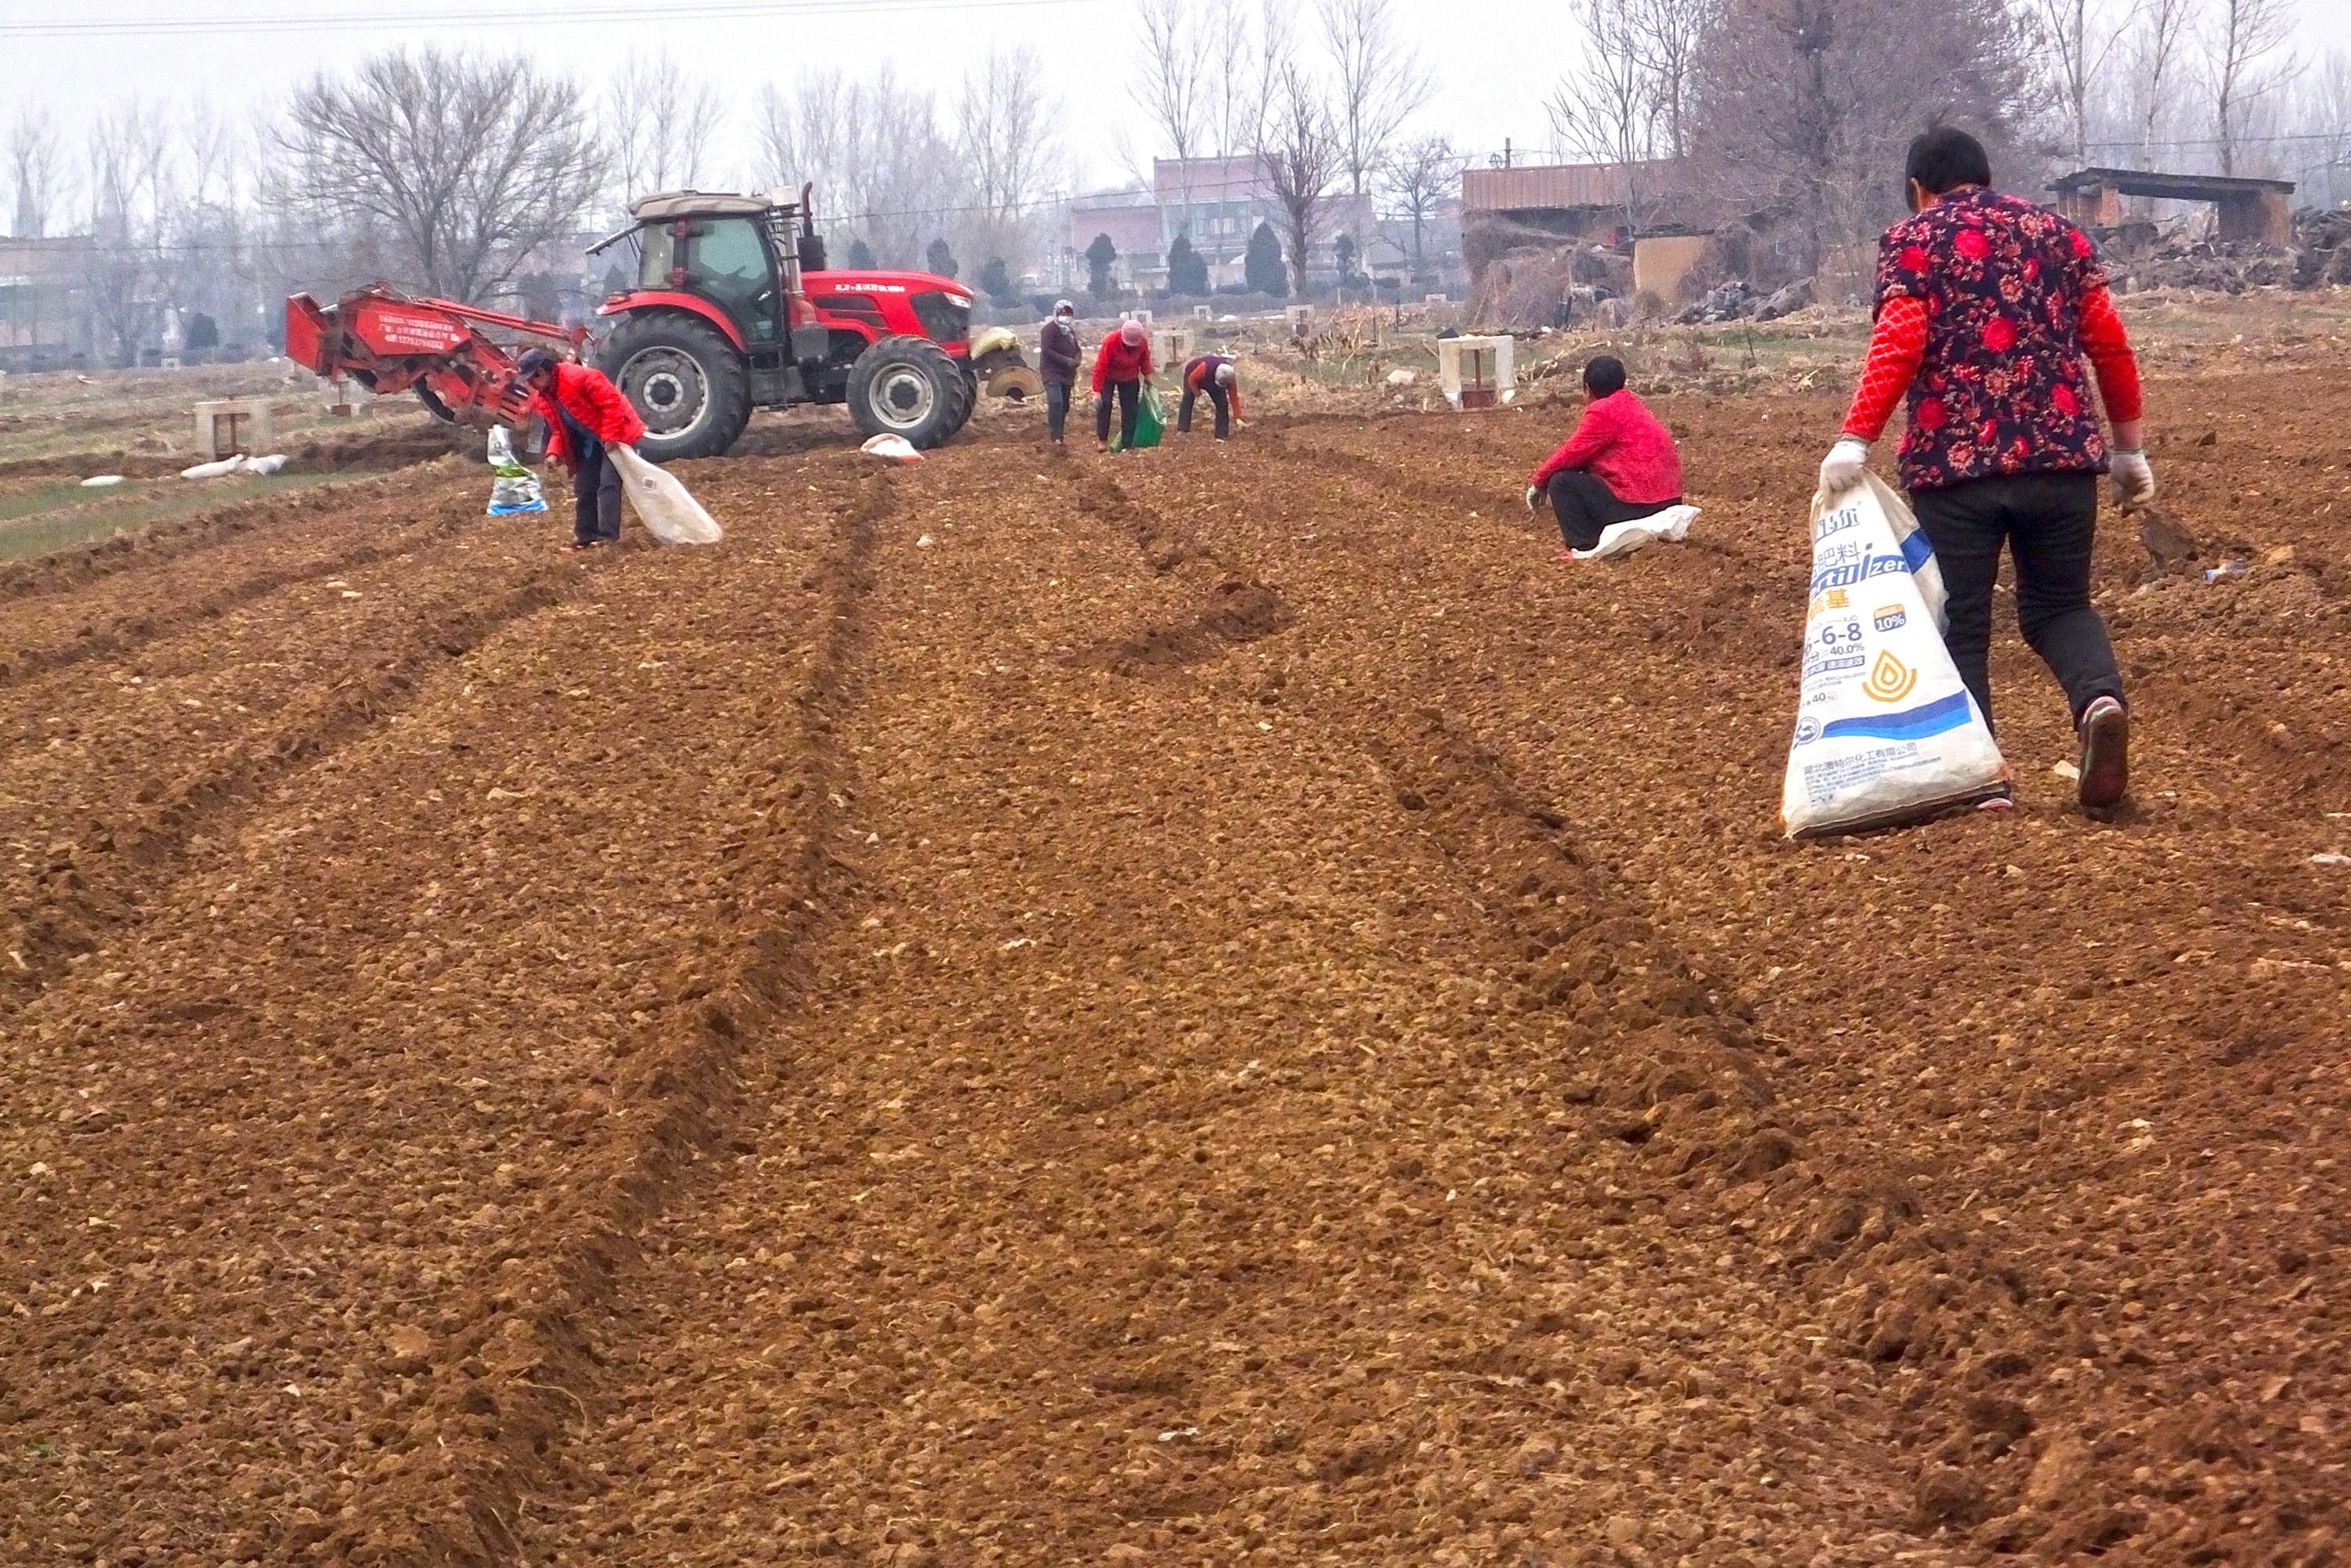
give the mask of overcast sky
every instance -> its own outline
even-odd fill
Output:
[[[805,63],[868,70],[890,59],[904,80],[947,93],[969,58],[997,41],[1031,43],[1045,54],[1068,106],[1064,131],[1087,184],[1112,183],[1121,172],[1112,147],[1119,122],[1136,118],[1126,91],[1134,31],[1130,0],[1017,0],[947,5],[936,0],[0,0],[0,114],[26,97],[46,98],[70,121],[126,93],[181,100],[200,93],[222,108],[263,108],[310,70],[386,46],[431,40],[455,46],[525,49],[552,68],[595,78],[632,49],[664,49],[729,94],[738,129],[731,143],[748,152],[748,107],[763,81],[788,82]],[[1421,123],[1483,156],[1508,139],[1541,149],[1550,141],[1543,102],[1575,48],[1568,0],[1395,0],[1397,12],[1433,73],[1437,91]],[[2294,0],[2301,8],[2305,55],[2337,46],[2346,0]],[[329,29],[307,25],[317,17],[350,18]],[[723,182],[747,173],[730,159]]]

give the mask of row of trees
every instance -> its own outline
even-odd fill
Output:
[[[2305,69],[2292,57],[2292,0],[1570,0],[1587,47],[1548,106],[1555,140],[1564,154],[1620,166],[1623,202],[1636,223],[1663,198],[1700,193],[1794,235],[1802,259],[1816,265],[1827,247],[1872,231],[1898,199],[1895,172],[1906,140],[1932,122],[1962,123],[1983,136],[2011,176],[2027,181],[2044,162],[2115,163],[2229,173],[2269,172],[2321,163],[2351,151],[2351,57],[2338,52]]]

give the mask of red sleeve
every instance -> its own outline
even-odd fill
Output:
[[[1911,384],[1924,358],[1928,337],[1928,313],[1925,302],[1912,294],[1891,294],[1883,300],[1862,375],[1843,428],[1844,434],[1867,442],[1876,440]]]
[[[632,444],[643,438],[646,432],[641,418],[627,399],[611,381],[600,371],[590,370],[580,382],[599,414],[597,434],[600,440],[609,444]]]
[[[1141,348],[1140,370],[1139,374],[1142,379],[1148,380],[1154,376],[1155,371],[1150,342],[1146,340]]]
[[[2092,363],[2109,421],[2121,422],[2141,418],[2143,412],[2142,389],[2135,355],[2108,289],[2101,286],[2087,293],[2079,320],[2079,336],[2086,355]]]
[[[1108,367],[1113,346],[1118,335],[1114,332],[1103,340],[1099,349],[1092,378],[1092,389],[1097,396],[1102,394],[1106,387]]]
[[[1531,483],[1538,489],[1546,487],[1552,478],[1561,472],[1584,467],[1613,445],[1617,436],[1614,409],[1610,405],[1610,400],[1604,399],[1589,404],[1575,429],[1565,443],[1534,473]]]

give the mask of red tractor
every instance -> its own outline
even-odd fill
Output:
[[[685,192],[647,197],[632,205],[632,225],[591,248],[591,256],[624,243],[633,246],[637,287],[606,299],[597,315],[611,325],[595,342],[593,361],[625,392],[648,426],[641,449],[653,460],[723,454],[741,434],[754,408],[846,402],[862,432],[900,435],[919,448],[943,444],[967,423],[984,379],[1000,394],[1026,395],[1036,380],[1008,331],[983,333],[975,361],[970,293],[951,279],[926,273],[826,270],[823,246],[800,204],[777,204],[759,197]],[[321,376],[350,378],[380,394],[413,390],[439,417],[518,424],[529,418],[528,400],[514,383],[512,354],[486,330],[580,346],[586,333],[444,301],[407,299],[379,285],[324,308],[305,294],[287,301],[287,355]]]

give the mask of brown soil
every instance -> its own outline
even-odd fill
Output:
[[[680,470],[731,532],[716,549],[560,554],[565,518],[483,519],[478,471],[429,466],[345,495],[325,518],[278,505],[9,580],[0,663],[0,1560],[14,1564],[1373,1563],[2337,1563],[2346,1548],[2346,1000],[2351,836],[2351,603],[2331,373],[2274,369],[2154,382],[2173,570],[2111,527],[2099,580],[2137,696],[2137,809],[2105,826],[2064,809],[2064,718],[2043,674],[2011,638],[1994,667],[2020,811],[1801,848],[1776,831],[1806,563],[1802,490],[1836,411],[1824,396],[1669,398],[1703,515],[1688,545],[1562,569],[1517,496],[1562,413],[1298,421],[1115,460],[1041,456],[1006,424],[901,471],[773,430],[754,455]]]

